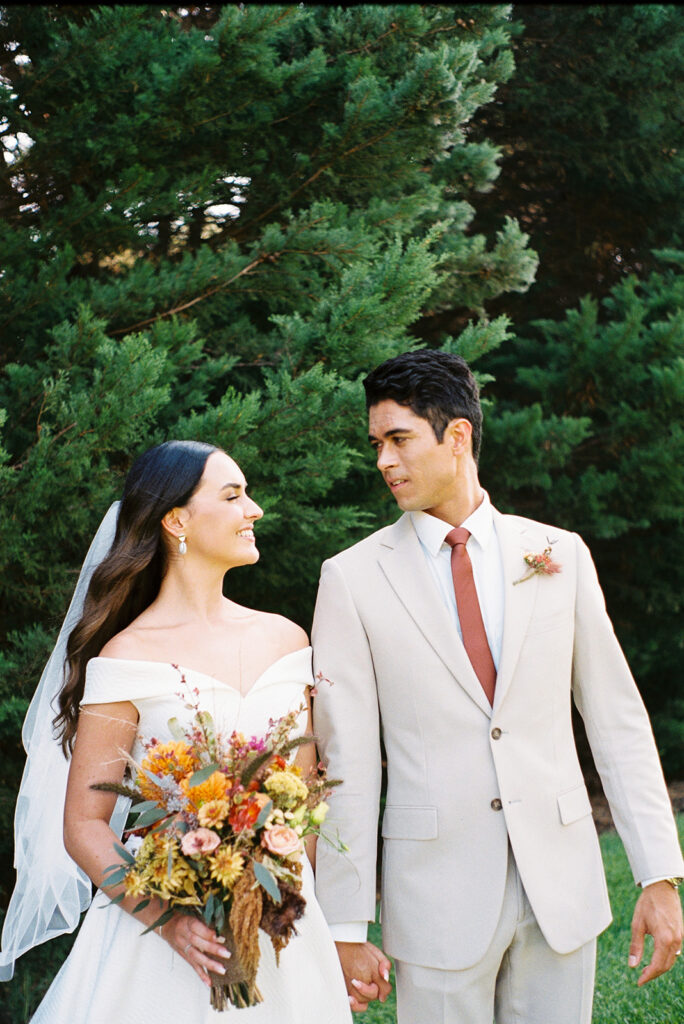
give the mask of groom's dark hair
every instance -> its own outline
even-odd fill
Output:
[[[479,397],[479,387],[468,365],[461,356],[436,350],[425,349],[400,354],[384,362],[368,374],[363,382],[366,394],[367,410],[384,400],[394,400],[397,404],[409,407],[414,413],[430,423],[438,442],[442,442],[446,426],[454,418],[468,419],[472,427],[472,451],[474,459],[478,461],[481,442],[482,412]]]

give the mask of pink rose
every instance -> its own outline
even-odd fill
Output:
[[[295,830],[288,826],[282,825],[274,825],[273,827],[265,831],[261,841],[263,846],[273,854],[283,857],[288,857],[295,853],[300,852],[302,846],[301,839]]]
[[[200,828],[189,832],[184,835],[181,841],[181,848],[183,853],[189,856],[197,856],[207,853],[211,853],[221,842],[219,835],[210,829],[204,828]]]

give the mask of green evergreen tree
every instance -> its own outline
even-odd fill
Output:
[[[321,560],[394,513],[371,471],[359,377],[383,358],[417,344],[412,328],[424,309],[464,303],[474,320],[461,344],[474,357],[506,338],[507,322],[478,319],[501,291],[527,289],[537,262],[515,220],[503,218],[487,238],[470,230],[476,204],[499,175],[497,147],[470,138],[470,121],[512,71],[509,7],[404,5],[351,7],[219,5],[201,8],[37,6],[11,5],[0,8],[0,134],[6,159],[0,170],[0,283],[2,448],[0,726],[4,750],[0,787],[5,837],[11,836],[10,813],[22,762],[19,726],[91,536],[136,453],[168,437],[195,437],[222,445],[237,458],[266,514],[259,531],[262,559],[256,571],[231,573],[226,586],[238,600],[290,615],[308,627]],[[9,839],[2,843],[0,877],[5,894],[11,884]]]
[[[684,460],[684,252],[660,251],[661,269],[640,282],[634,275],[616,285],[602,303],[588,296],[561,320],[534,321],[529,339],[517,342],[518,369],[514,377],[518,403],[538,403],[545,418],[561,413],[584,425],[585,432],[560,470],[551,470],[551,487],[534,488],[513,498],[518,511],[543,509],[543,518],[578,531],[590,542],[615,628],[651,713],[667,772],[677,778],[683,767],[684,707],[681,662],[684,645],[684,481],[681,470]]]
[[[478,202],[474,228],[487,233],[506,216],[517,218],[539,255],[541,265],[534,285],[525,295],[504,294],[488,308],[492,315],[507,313],[517,325],[539,317],[557,317],[589,293],[603,298],[618,281],[634,273],[643,278],[656,267],[652,249],[684,244],[681,186],[684,179],[684,9],[674,4],[514,4],[511,23],[516,71],[498,92],[495,102],[480,109],[473,119],[471,137],[482,137],[502,147],[501,175],[495,188]],[[442,331],[457,332],[469,315],[467,309],[455,307],[422,320],[420,334],[436,345]]]

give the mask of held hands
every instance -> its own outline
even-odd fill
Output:
[[[367,941],[362,943],[350,942],[336,942],[337,949],[346,983],[351,1009],[355,1012],[362,1012],[366,1010],[370,1001],[379,998],[382,1003],[386,1000],[391,990],[389,979],[391,963],[380,949]]]
[[[185,914],[177,913],[158,931],[161,935],[178,954],[185,959],[196,972],[204,984],[210,987],[211,983],[207,970],[211,970],[219,974],[224,974],[226,969],[224,963],[232,954],[222,946],[225,939],[198,919]]]
[[[660,881],[647,886],[640,895],[635,908],[632,923],[632,933],[628,963],[631,968],[636,968],[642,959],[645,934],[652,935],[654,942],[653,956],[650,963],[643,969],[637,984],[641,986],[668,971],[674,964],[684,936],[684,928],[682,920],[682,910],[678,891],[665,881]]]

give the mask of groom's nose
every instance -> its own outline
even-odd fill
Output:
[[[378,452],[376,463],[378,468],[381,472],[397,463],[396,452],[392,450],[391,446],[385,445]]]

